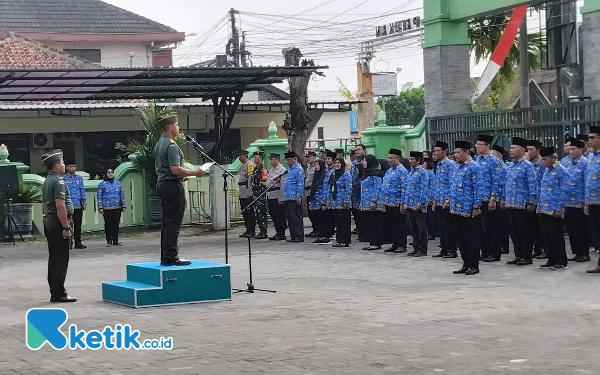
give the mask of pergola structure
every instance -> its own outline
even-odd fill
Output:
[[[230,128],[244,92],[257,90],[268,85],[281,82],[285,79],[306,76],[327,66],[309,67],[299,67],[293,66],[273,67],[221,68],[216,67],[150,68],[97,68],[30,70],[0,70],[0,102],[57,102],[80,101],[117,101],[137,99],[154,100],[167,100],[198,98],[204,101],[212,101],[214,117],[215,137],[215,155],[217,157]]]

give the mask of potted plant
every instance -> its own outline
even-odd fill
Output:
[[[117,143],[116,148],[128,154],[130,159],[134,166],[142,171],[149,192],[148,197],[148,211],[150,222],[149,224],[150,228],[160,228],[162,220],[162,208],[158,197],[156,191],[157,176],[155,170],[154,147],[161,137],[163,133],[157,120],[175,112],[173,108],[169,106],[156,105],[155,103],[150,102],[146,105],[138,107],[134,110],[134,114],[139,120],[146,133],[146,137],[144,142],[140,142],[133,140],[128,146]],[[180,135],[174,139],[180,145],[185,144],[185,139],[183,135]]]
[[[6,197],[11,200],[11,213],[18,230],[23,237],[32,237],[32,209],[34,203],[41,203],[42,201],[41,187],[30,185],[25,186],[21,185],[18,192],[9,193],[3,197],[4,199],[4,205]],[[8,234],[8,219],[5,219],[3,230],[6,237]],[[6,211],[6,207],[4,206],[2,211]],[[12,230],[16,232],[14,226]],[[18,237],[17,232],[14,236]]]

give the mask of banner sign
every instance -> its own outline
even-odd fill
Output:
[[[421,28],[422,26],[421,19],[418,15],[417,17],[410,18],[405,20],[399,21],[376,27],[376,37],[381,37],[391,35],[397,35],[409,31]]]
[[[375,96],[395,96],[398,94],[397,79],[397,75],[394,73],[372,73],[372,91]]]

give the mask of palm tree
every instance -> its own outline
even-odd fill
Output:
[[[156,105],[155,103],[149,102],[148,104],[135,108],[134,115],[137,117],[146,133],[146,138],[143,143],[133,140],[130,144],[126,145],[119,143],[115,144],[116,149],[123,151],[132,156],[131,160],[134,166],[140,170],[144,171],[147,184],[151,195],[155,193],[157,180],[155,165],[154,148],[157,143],[163,134],[162,129],[158,123],[159,119],[167,116],[175,112],[173,108],[169,106]],[[179,145],[183,145],[185,142],[183,134],[174,139]]]

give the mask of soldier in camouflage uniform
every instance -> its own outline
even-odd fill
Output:
[[[264,239],[268,238],[267,231],[267,201],[266,194],[262,194],[266,191],[266,184],[265,184],[268,174],[268,172],[263,162],[263,155],[258,151],[253,154],[255,168],[250,178],[252,191],[254,200],[261,196],[261,197],[254,205],[254,210],[256,222],[258,225],[260,232],[255,238],[258,239]]]

